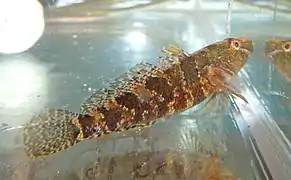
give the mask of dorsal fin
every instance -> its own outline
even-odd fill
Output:
[[[104,106],[104,103],[109,101],[111,98],[113,99],[115,95],[119,92],[131,91],[133,87],[135,87],[139,85],[139,84],[142,85],[143,81],[146,77],[156,75],[160,73],[161,73],[160,68],[147,62],[142,62],[129,69],[128,71],[120,75],[120,76],[109,83],[109,88],[103,88],[96,91],[87,99],[82,103],[81,108],[81,113],[85,114],[89,114],[93,111],[96,111],[97,108],[100,107]]]
[[[147,62],[144,62],[140,63],[131,68],[130,69],[130,70],[124,73],[120,76],[112,81],[109,86],[111,88],[117,91],[127,91],[132,89],[132,87],[135,87],[139,85],[142,85],[144,80],[148,77],[151,76],[158,76],[162,74],[163,74],[163,68],[152,64]]]
[[[117,78],[115,78],[111,83],[110,81],[109,87],[113,89],[117,89],[122,88],[128,84],[130,82],[134,81],[138,82],[146,75],[152,71],[155,67],[155,66],[147,62],[142,62],[129,69],[128,71],[122,74]]]
[[[181,59],[184,59],[183,56],[190,57],[190,54],[185,51],[181,48],[177,46],[171,45],[164,47],[161,51],[164,55],[160,57],[159,58],[159,65],[162,66],[169,66],[175,64],[179,64]]]
[[[170,46],[163,48],[162,53],[164,53],[164,56],[160,57],[160,61],[158,66],[152,64],[147,62],[142,62],[137,64],[126,72],[120,75],[120,76],[109,83],[109,88],[104,89],[100,89],[96,91],[86,100],[85,100],[81,106],[81,113],[86,114],[90,114],[90,112],[95,111],[98,107],[102,107],[106,101],[108,102],[111,98],[113,99],[117,93],[133,91],[132,87],[133,88],[138,87],[144,85],[144,81],[147,77],[152,76],[156,76],[163,75],[163,71],[173,64],[179,63],[179,58],[184,55],[185,56],[189,56],[186,52],[180,48],[175,46]]]
[[[81,113],[84,114],[89,114],[94,111],[99,107],[102,107],[106,101],[107,101],[114,98],[115,92],[115,90],[110,88],[102,88],[95,91],[94,91],[92,95],[89,97],[81,104],[80,109]]]

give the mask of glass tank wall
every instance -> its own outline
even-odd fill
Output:
[[[21,53],[0,55],[0,136],[0,180],[36,180],[49,179],[76,180],[87,180],[170,179],[224,180],[228,179],[255,180],[291,180],[290,138],[291,140],[290,101],[291,88],[286,71],[278,68],[283,67],[288,70],[289,66],[287,57],[284,65],[276,65],[265,56],[265,40],[275,38],[289,39],[291,23],[291,0],[263,0],[259,1],[247,0],[153,0],[149,1],[139,0],[90,0],[84,1],[50,0],[41,2],[44,8],[45,28],[40,40],[30,49]],[[156,64],[163,48],[169,45],[178,46],[190,53],[216,41],[222,40],[228,37],[244,37],[252,39],[254,43],[254,53],[240,72],[231,81],[246,99],[248,104],[238,98],[229,97],[222,93],[206,100],[194,107],[179,114],[164,118],[150,127],[111,134],[103,137],[85,140],[72,147],[48,156],[29,158],[23,148],[23,127],[35,114],[40,113],[47,108],[58,108],[80,113],[80,104],[96,90],[107,87],[112,80],[142,61]]]

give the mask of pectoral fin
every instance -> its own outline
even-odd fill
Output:
[[[206,76],[208,80],[212,83],[218,93],[219,92],[223,91],[225,93],[230,94],[237,97],[238,98],[242,99],[244,102],[248,104],[248,102],[245,97],[241,94],[233,87],[232,87],[228,84],[227,84],[226,80],[228,73],[226,73],[224,69],[221,69],[210,66],[208,66],[206,70]]]

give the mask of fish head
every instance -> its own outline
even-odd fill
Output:
[[[235,38],[227,38],[221,41],[216,42],[206,47],[206,48],[208,52],[208,58],[207,58],[211,66],[213,66],[216,68],[221,70],[227,74],[231,76],[236,75],[246,63],[248,59],[253,52],[253,41],[250,39],[242,37],[239,37]]]
[[[275,61],[279,63],[283,63],[286,61],[291,60],[291,40],[275,39],[270,39],[265,41],[265,56],[270,60]]]

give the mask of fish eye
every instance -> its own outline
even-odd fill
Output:
[[[232,45],[235,49],[239,49],[240,47],[240,42],[235,40],[233,42],[232,40]]]
[[[290,51],[291,50],[291,46],[289,42],[287,43],[285,43],[283,47],[285,51]]]

